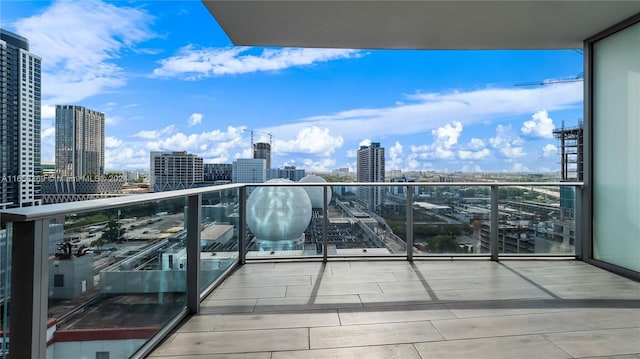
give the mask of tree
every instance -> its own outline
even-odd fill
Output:
[[[92,247],[95,247],[99,249],[103,248],[102,247],[105,243],[104,237],[100,237],[90,243],[91,248]]]
[[[103,233],[101,239],[106,242],[114,242],[118,241],[121,237],[122,233],[116,220],[114,219],[110,219],[107,224],[106,229]]]
[[[453,236],[449,236],[439,235],[439,236],[428,238],[427,241],[428,248],[430,252],[443,253],[454,253],[462,251],[458,244]]]

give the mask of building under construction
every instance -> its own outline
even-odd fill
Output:
[[[582,121],[579,121],[578,125],[574,127],[566,128],[563,121],[562,127],[553,131],[554,136],[560,141],[561,161],[561,181],[583,181],[583,166],[584,162],[583,157],[583,125]]]

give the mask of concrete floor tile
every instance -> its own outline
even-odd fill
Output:
[[[449,301],[459,301],[463,298],[454,291],[435,291],[432,293],[424,292],[385,293],[371,294],[360,294],[360,299],[365,307],[400,305],[411,305],[430,304]]]
[[[443,304],[431,304],[427,305],[397,306],[371,308],[351,309],[342,309],[338,310],[341,325],[352,325],[383,323],[406,322],[423,321],[441,319],[455,318],[452,312],[447,309]]]
[[[322,283],[318,286],[288,286],[286,292],[286,297],[308,297],[312,295],[322,296],[339,295],[366,294],[373,293],[381,293],[381,290],[377,283],[334,283],[326,284]]]
[[[333,296],[298,297],[272,298],[259,298],[253,312],[268,312],[297,311],[303,309],[310,310],[329,309],[352,308],[362,308],[363,306],[358,295],[337,295]]]
[[[430,290],[452,290],[469,288],[471,285],[464,280],[439,279],[425,280],[425,281],[418,279],[419,280],[405,281],[401,281],[378,283],[384,294],[385,293],[397,293],[420,292],[426,292]]]
[[[280,276],[271,276],[258,275],[254,276],[242,276],[236,277],[232,276],[231,278],[225,280],[219,288],[231,288],[254,287],[280,286],[295,285],[310,285],[312,284],[310,275]]]
[[[547,359],[564,358],[571,358],[571,356],[564,352],[540,335],[533,335],[529,336],[512,336],[496,338],[474,339],[420,343],[416,343],[415,346],[422,358],[454,359],[465,358],[476,358],[509,359],[513,358],[524,359],[534,359],[543,358]]]
[[[208,298],[215,300],[234,299],[266,298],[275,297],[285,297],[286,286],[278,286],[276,287],[254,287],[232,288],[220,288],[215,290]]]
[[[367,283],[390,282],[397,282],[397,278],[391,273],[385,273],[359,273],[339,274],[337,275],[329,273],[330,274],[325,273],[322,277],[312,277],[312,285],[314,285],[318,282],[325,284],[357,283]]]
[[[472,301],[499,300],[520,299],[552,299],[554,293],[550,294],[541,289],[534,286],[527,287],[501,288],[479,288],[456,290],[454,291],[465,300]]]
[[[201,302],[199,314],[238,313],[252,312],[253,311],[257,301],[257,299],[242,299],[220,300],[207,299]]]
[[[325,349],[321,349],[301,351],[274,352],[271,359],[422,359],[412,344],[401,344],[399,345],[392,345],[344,348]]]
[[[334,326],[341,325],[336,310],[325,311],[311,311],[268,313],[227,314],[221,315],[215,327],[215,331],[249,330],[256,329],[303,328],[325,326]]]
[[[548,334],[544,336],[556,345],[575,357],[600,356],[623,355],[631,354],[640,355],[640,326],[635,328],[601,330],[591,331],[582,331],[563,333]]]
[[[309,345],[308,329],[304,328],[294,329],[259,330],[223,332],[211,332],[181,333],[175,334],[169,346],[162,346],[154,353],[160,356],[216,354],[229,353],[243,353],[308,349]]]
[[[442,340],[443,338],[433,326],[427,321],[422,322],[395,323],[345,326],[310,328],[310,349],[377,345],[410,343],[415,342]]]
[[[216,326],[220,321],[221,315],[218,314],[210,315],[197,314],[184,323],[178,328],[177,333],[196,332],[202,332],[213,331]]]
[[[271,359],[271,352],[263,352],[261,353],[249,353],[227,354],[212,354],[194,355],[190,355],[182,356],[184,355],[174,356],[160,356],[152,355],[148,358],[161,359]]]
[[[491,317],[443,320],[433,320],[433,324],[447,340],[515,335],[538,334],[584,330],[590,330],[637,327],[640,320],[640,311],[633,309],[593,309],[588,310],[552,313],[546,313]]]
[[[561,312],[567,310],[558,307],[554,305],[552,300],[536,299],[523,299],[521,300],[499,300],[477,301],[467,301],[447,303],[445,305],[456,317],[461,318],[500,316],[523,314],[544,313]]]

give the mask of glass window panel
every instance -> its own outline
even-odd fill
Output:
[[[640,144],[640,44],[640,22],[599,41],[594,44],[593,73],[593,215],[593,252],[596,259],[636,271],[640,271]]]

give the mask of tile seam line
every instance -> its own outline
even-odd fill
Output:
[[[605,331],[609,330],[630,329],[639,329],[640,331],[640,326],[630,326],[628,327],[623,327],[605,328],[595,329],[573,330],[554,331],[548,332],[542,332],[524,333],[509,335],[494,335],[490,336],[470,337],[465,337],[450,339],[445,338],[446,341],[465,340],[477,339],[496,338],[500,338],[517,336],[538,335],[549,335],[567,333],[580,333],[584,332]]]

